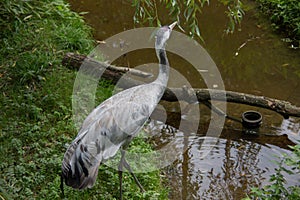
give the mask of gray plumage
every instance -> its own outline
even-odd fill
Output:
[[[157,56],[159,60],[159,74],[156,80],[150,83],[137,86],[123,91],[111,97],[102,103],[92,111],[84,121],[78,135],[68,148],[64,156],[62,164],[62,181],[65,180],[66,185],[79,189],[90,188],[94,185],[98,172],[99,165],[114,156],[121,147],[125,149],[140,130],[148,119],[163,95],[166,86],[168,81],[169,71],[169,65],[164,48],[166,41],[169,37],[172,29],[176,22],[171,25],[162,27],[157,32],[155,45]]]

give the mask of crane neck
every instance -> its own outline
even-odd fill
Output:
[[[159,60],[159,73],[157,79],[154,81],[156,82],[163,85],[164,86],[166,86],[168,81],[170,68],[165,49],[163,48],[158,48],[160,49],[156,49],[156,53]]]

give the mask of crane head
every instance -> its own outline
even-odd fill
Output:
[[[156,33],[155,39],[156,37],[156,45],[155,45],[157,49],[160,49],[164,48],[166,42],[169,38],[173,28],[174,28],[177,23],[176,21],[170,25],[162,26],[161,29],[160,27]]]

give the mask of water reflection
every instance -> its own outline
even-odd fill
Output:
[[[245,197],[245,193],[250,192],[252,187],[265,185],[270,175],[274,173],[277,166],[272,161],[280,159],[278,157],[283,150],[273,145],[263,145],[245,140],[240,140],[236,141],[223,139],[219,139],[216,145],[212,150],[205,158],[201,158],[201,144],[204,138],[194,138],[187,151],[180,157],[176,163],[169,167],[169,182],[172,187],[170,199],[240,199]],[[300,176],[291,176],[286,174],[287,184],[292,185],[298,184]]]
[[[191,134],[183,133],[174,128],[157,121],[151,121],[146,128],[148,135],[151,138],[157,149],[162,148],[170,142],[174,142],[183,147],[187,151],[177,155],[178,157],[174,163],[166,168],[166,174],[169,180],[171,190],[169,198],[174,200],[183,199],[240,199],[246,196],[244,195],[250,192],[252,187],[265,186],[268,182],[270,175],[274,174],[277,166],[273,161],[280,161],[283,153],[290,155],[291,153],[286,144],[292,144],[287,137],[275,136],[252,136],[238,135],[237,132],[241,133],[241,130],[234,130],[229,127],[225,127],[222,136],[227,138],[211,138],[197,134]],[[298,185],[300,180],[300,175],[292,175],[284,174],[287,181],[285,186]],[[286,128],[289,132],[294,126],[290,125]],[[207,146],[202,146],[205,139]],[[210,152],[207,154],[206,150],[210,148]],[[232,138],[228,137],[231,133]]]

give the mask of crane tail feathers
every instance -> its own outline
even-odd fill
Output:
[[[65,154],[64,159],[62,165],[62,182],[64,181],[66,185],[71,187],[75,189],[78,189],[91,188],[94,184],[98,174],[98,169],[101,162],[88,152],[83,150],[84,149],[83,145],[79,145],[77,144],[79,143],[75,142],[70,145],[70,146]]]
[[[98,173],[98,167],[100,166],[93,166],[95,167],[91,167],[88,171],[88,173],[84,172],[82,173],[79,168],[75,167],[75,171],[74,174],[72,170],[71,170],[68,171],[66,175],[63,171],[62,176],[62,177],[65,182],[65,184],[75,189],[82,189],[94,187],[93,186],[96,180]]]

